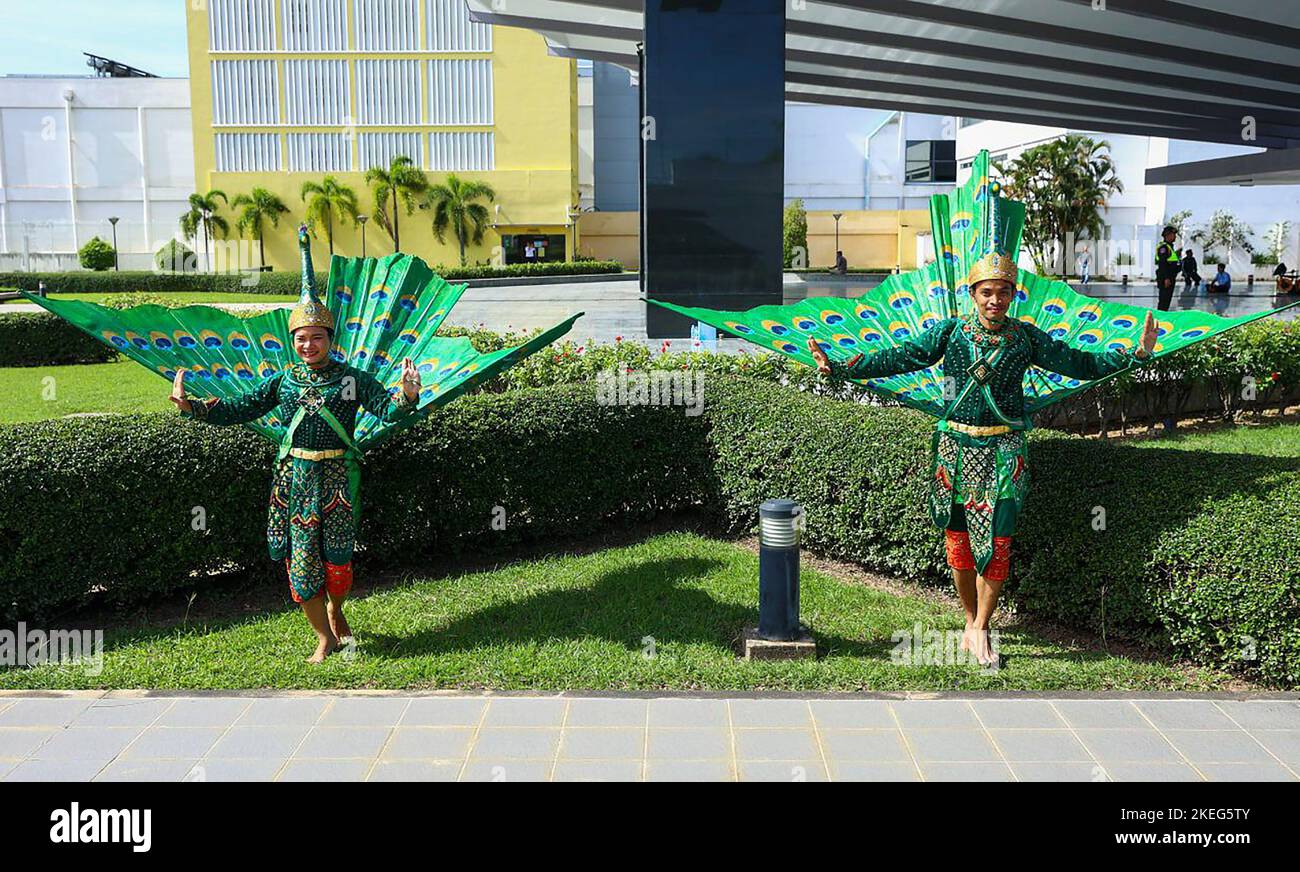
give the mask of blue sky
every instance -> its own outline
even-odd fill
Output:
[[[82,51],[105,56],[161,76],[188,76],[185,11],[191,0],[0,0],[0,74],[90,75]]]

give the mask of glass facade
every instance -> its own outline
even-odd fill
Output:
[[[782,223],[784,152],[784,3],[780,0],[648,0],[645,4],[644,147],[644,287],[648,297],[684,305],[723,309],[741,309],[782,302]],[[647,332],[654,338],[689,336],[690,321],[658,307],[647,306]]]

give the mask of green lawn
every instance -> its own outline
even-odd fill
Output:
[[[1196,433],[1176,433],[1170,436],[1144,438],[1127,442],[1137,447],[1170,448],[1207,452],[1282,457],[1300,457],[1300,424],[1244,424],[1236,426],[1229,425]]]
[[[271,304],[296,301],[296,296],[224,292],[166,292],[155,295],[180,303],[208,304],[225,303],[262,303]],[[59,293],[51,297],[58,300],[76,300],[103,304],[122,294],[98,293]],[[21,298],[15,300],[2,301],[4,305],[20,304],[31,304],[28,300]]]
[[[274,594],[253,605],[257,592],[199,593],[188,621],[166,618],[161,604],[107,634],[102,674],[95,676],[71,667],[0,671],[0,688],[394,688],[804,690],[1014,689],[1019,690],[1207,690],[1226,686],[1232,679],[1223,673],[1146,661],[1055,643],[1013,626],[1001,638],[1006,667],[991,674],[972,664],[903,666],[890,662],[896,632],[961,630],[960,609],[918,597],[898,596],[808,570],[802,574],[802,616],[818,638],[819,659],[794,662],[742,662],[732,645],[757,608],[757,556],[739,546],[686,533],[670,533],[595,553],[519,562],[489,571],[418,574],[361,592],[347,612],[359,642],[354,657],[333,656],[321,667],[304,663],[315,643],[298,609]]]
[[[167,400],[171,388],[166,380],[130,360],[122,359],[115,363],[37,367],[0,367],[0,423],[15,423],[62,417],[70,414],[95,412],[134,413],[174,408]]]

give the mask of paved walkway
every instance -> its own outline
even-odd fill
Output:
[[[0,693],[0,779],[7,781],[474,780],[880,780],[1097,781],[1300,780],[1300,701],[1293,699],[987,697],[929,699],[640,697],[413,695],[325,693],[176,696],[102,692],[73,694]]]

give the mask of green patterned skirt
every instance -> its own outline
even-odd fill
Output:
[[[1025,431],[1015,430],[1003,435],[976,437],[940,426],[933,435],[929,500],[932,519],[939,528],[967,532],[978,570],[983,573],[992,557],[994,537],[1011,537],[1029,485],[1028,449]]]
[[[276,463],[269,504],[268,523],[268,549],[272,559],[279,560],[289,557],[289,582],[296,600],[305,601],[317,596],[325,582],[325,564],[342,565],[351,562],[355,539],[355,523],[348,471],[348,460],[344,458],[310,460],[289,456]]]

